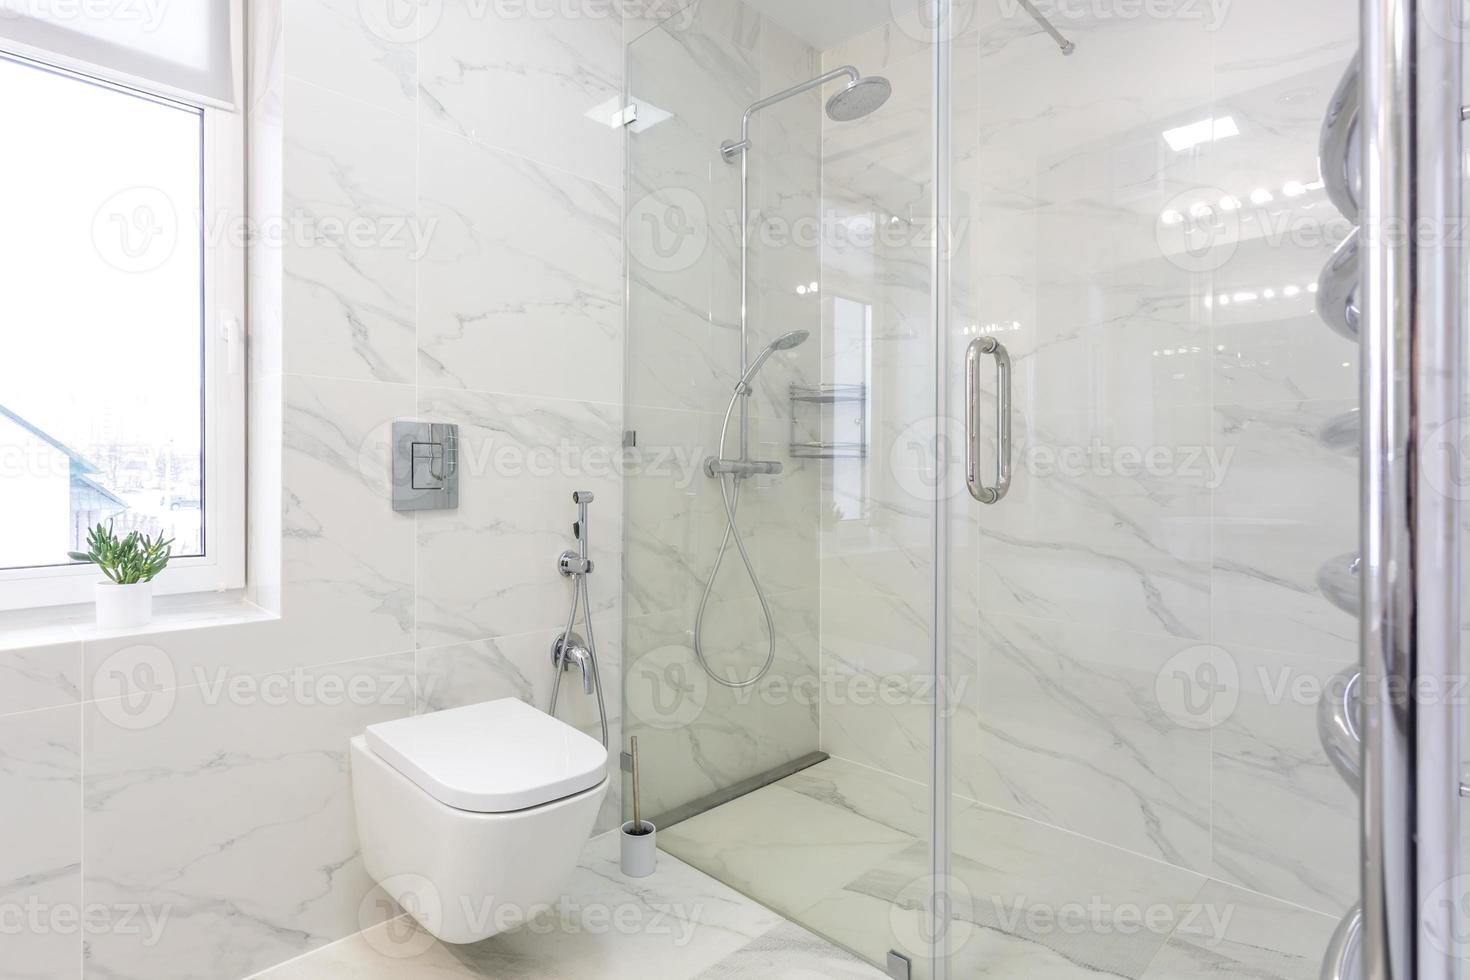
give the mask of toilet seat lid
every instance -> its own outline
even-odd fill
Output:
[[[395,720],[367,727],[365,740],[373,752],[440,802],[457,809],[482,813],[506,813],[546,804],[596,787],[606,776],[607,750],[595,739],[517,699],[509,698]]]

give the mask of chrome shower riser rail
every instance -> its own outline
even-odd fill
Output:
[[[845,65],[808,81],[761,99],[751,104],[742,115],[740,139],[722,144],[721,153],[727,161],[733,160],[736,156],[744,154],[750,147],[750,123],[756,113],[793,97],[823,86],[841,77],[848,77],[851,83],[861,80],[862,76],[854,66]]]
[[[1464,45],[1448,37],[1443,25],[1458,25],[1454,0],[1363,0],[1361,69],[1362,219],[1361,348],[1363,369],[1362,607],[1363,975],[1367,980],[1454,980],[1457,976],[1459,891],[1452,891],[1459,871],[1459,724],[1452,698],[1418,696],[1419,681],[1447,681],[1458,671],[1460,537],[1454,454],[1442,451],[1461,411],[1461,335],[1464,321],[1461,255],[1447,229],[1456,228],[1462,215],[1460,97]]]

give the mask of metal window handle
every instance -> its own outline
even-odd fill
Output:
[[[978,502],[995,505],[1006,496],[1011,484],[1011,358],[1005,347],[994,337],[979,337],[969,345],[966,357],[966,458],[965,473],[968,490]],[[985,486],[979,477],[980,437],[980,401],[978,380],[979,362],[984,355],[994,355],[997,371],[997,390],[996,401],[998,433],[996,477],[994,486]]]

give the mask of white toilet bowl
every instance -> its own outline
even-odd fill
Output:
[[[354,796],[364,862],[368,873],[431,934],[448,943],[474,943],[517,926],[557,900],[575,869],[608,789],[607,752],[598,741],[517,699],[505,699],[374,725],[351,743]]]

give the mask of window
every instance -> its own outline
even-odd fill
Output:
[[[239,113],[119,83],[105,72],[84,73],[38,59],[33,48],[19,54],[0,36],[0,130],[7,150],[0,162],[0,381],[0,610],[90,601],[96,570],[68,562],[67,551],[82,550],[87,528],[99,523],[174,539],[174,561],[155,585],[160,594],[236,588],[244,585],[244,372],[241,347],[244,281],[243,222],[243,129]]]

